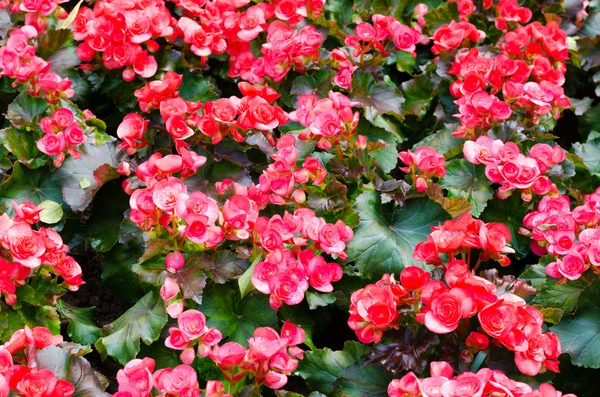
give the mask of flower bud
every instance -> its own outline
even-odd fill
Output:
[[[165,261],[167,271],[174,273],[183,268],[185,263],[185,259],[183,255],[180,251],[176,251],[168,254]]]

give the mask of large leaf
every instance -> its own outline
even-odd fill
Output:
[[[303,378],[312,390],[317,390],[324,393],[331,393],[333,390],[333,384],[341,372],[348,367],[356,362],[363,355],[367,353],[368,349],[366,345],[351,341],[347,341],[344,345],[344,349],[340,351],[333,351],[328,348],[310,351],[305,352],[303,359],[298,366],[297,374]]]
[[[118,178],[119,174],[115,172],[119,164],[122,153],[117,148],[117,144],[113,142],[109,142],[99,146],[89,142],[80,146],[81,158],[76,160],[71,157],[67,158],[60,168],[54,172],[52,179],[55,183],[62,186],[64,201],[71,207],[73,211],[82,211],[86,209],[91,202],[93,197],[103,184],[112,179]]]
[[[395,209],[389,205],[385,206],[380,203],[380,195],[374,192],[365,192],[357,198],[355,207],[360,216],[360,222],[353,239],[348,245],[348,251],[349,261],[354,261],[354,274],[367,278],[377,278],[386,273],[393,273],[398,274],[405,267],[411,265],[424,265],[411,257],[416,245],[426,240],[431,231],[430,227],[450,218],[448,214],[441,205],[427,198],[421,198],[408,200],[403,207]]]
[[[385,146],[376,150],[369,150],[368,152],[370,156],[374,158],[378,166],[384,173],[388,173],[394,169],[398,162],[398,151],[396,147],[399,142],[396,136],[381,128],[374,126],[363,118],[361,118],[357,129],[358,133],[363,135],[367,138],[368,142],[380,142],[385,144]]]
[[[446,174],[441,182],[441,186],[449,191],[449,197],[461,197],[466,199],[471,203],[473,216],[478,217],[486,206],[488,200],[493,197],[493,191],[491,187],[491,183],[485,174],[485,168],[482,166],[478,166],[469,162],[465,159],[459,159],[446,163]]]
[[[13,199],[18,203],[25,201],[31,201],[38,204],[46,200],[50,200],[58,203],[62,203],[62,197],[60,189],[51,179],[51,174],[49,170],[45,168],[41,168],[33,170],[26,170],[17,162],[15,162],[11,177],[0,186],[0,202],[9,207],[8,211],[11,215],[13,210],[10,204]]]
[[[435,96],[434,89],[434,82],[432,76],[427,74],[422,74],[411,80],[402,83],[401,90],[404,96],[405,100],[403,107],[404,113],[416,116],[420,119],[426,114],[430,107],[432,101]],[[434,79],[439,80],[439,77],[435,76]]]
[[[74,386],[75,390],[73,397],[108,397],[111,395],[104,391],[105,386],[90,364],[85,358],[72,355],[64,348],[54,346],[37,351],[36,356],[36,360],[39,368],[51,370],[55,374],[58,379],[62,379],[68,381]]]
[[[20,129],[11,126],[0,130],[0,138],[3,146],[21,162],[31,168],[37,168],[43,166],[47,161],[48,157],[40,153],[36,145],[38,136],[35,131]]]
[[[593,132],[588,138],[587,142],[582,144],[580,143],[575,143],[573,146],[575,153],[580,157],[593,175],[600,176],[600,133]],[[600,107],[597,108],[600,110]]]
[[[120,233],[120,226],[124,218],[124,213],[129,207],[129,197],[123,190],[120,184],[115,182],[110,183],[95,196],[94,209],[83,230],[83,234],[88,240],[92,248],[98,252],[107,252],[117,243]],[[110,206],[105,204],[110,202]]]
[[[80,308],[74,307],[60,300],[56,306],[60,314],[68,320],[67,332],[69,336],[74,342],[86,345],[92,345],[101,337],[101,330],[98,328],[93,319],[94,317],[95,307],[87,308]]]
[[[366,365],[353,364],[342,371],[337,383],[346,396],[357,397],[388,397],[387,388],[393,377],[393,376],[382,367],[378,365]]]
[[[140,349],[140,340],[148,345],[155,341],[159,338],[162,329],[168,321],[164,304],[159,294],[152,291],[148,293],[131,308],[106,328],[106,335],[98,340],[95,345],[97,349],[104,358],[107,354],[116,359],[120,364],[124,365],[129,361],[135,358]]]
[[[392,114],[400,116],[402,112],[402,106],[404,99],[401,92],[395,87],[384,82],[377,83],[372,75],[366,72],[356,71],[353,76],[352,89],[352,93],[351,100],[360,102],[360,106],[366,109],[370,109],[376,114]]]
[[[26,124],[32,127],[34,122],[39,119],[49,109],[49,105],[45,99],[41,97],[35,97],[26,93],[20,93],[8,107],[6,117],[13,124],[17,126],[21,126]]]
[[[522,227],[523,219],[527,211],[527,203],[524,203],[519,194],[514,194],[506,199],[492,198],[481,215],[481,219],[487,222],[499,222],[505,224],[509,229],[512,235],[510,246],[514,248],[518,257],[524,257],[529,251],[529,247],[530,239],[518,233],[519,228]]]
[[[125,304],[132,305],[146,293],[141,286],[138,278],[131,268],[134,265],[141,254],[141,250],[138,244],[133,240],[123,244],[117,244],[111,250],[104,254],[100,262],[102,269],[102,273],[101,277],[103,286],[109,288],[117,294]]]
[[[579,306],[575,315],[566,317],[558,324],[550,328],[560,339],[562,346],[562,351],[570,355],[573,364],[588,368],[600,368],[600,328],[600,281],[598,279],[583,291],[579,299]]]
[[[277,323],[276,311],[272,310],[269,304],[268,297],[258,293],[252,293],[241,299],[237,284],[230,283],[222,285],[215,285],[213,289],[206,295],[198,310],[202,311],[206,315],[208,326],[217,328],[221,331],[224,337],[228,337],[229,341],[233,341],[247,346],[247,339],[251,337],[254,331],[257,327],[268,326],[273,326]]]
[[[426,146],[435,149],[441,154],[445,155],[447,159],[453,157],[457,154],[462,153],[463,144],[466,140],[462,138],[456,138],[451,134],[455,131],[458,124],[451,123],[445,125],[442,129],[426,137],[418,143],[414,145],[413,150],[416,150],[417,148]]]
[[[546,283],[540,288],[538,293],[533,300],[533,302],[541,305],[546,308],[559,308],[567,312],[573,311],[576,307],[579,299],[587,284],[580,280],[573,281],[563,284],[557,284],[558,280],[547,277]]]

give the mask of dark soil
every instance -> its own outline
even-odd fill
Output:
[[[83,308],[94,307],[96,308],[94,320],[100,328],[111,323],[127,310],[118,296],[110,289],[103,287],[101,277],[102,269],[97,257],[91,255],[87,256],[78,256],[75,258],[82,267],[83,277],[86,284],[80,287],[79,291],[67,293],[63,298],[65,302],[73,306]],[[110,384],[106,391],[112,394],[117,391],[116,375],[121,366],[109,356],[104,361],[96,350],[94,350],[85,356],[95,370],[108,378]],[[66,331],[61,334],[66,335]]]

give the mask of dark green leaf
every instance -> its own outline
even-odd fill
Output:
[[[257,293],[251,293],[241,300],[237,285],[231,283],[223,285],[215,285],[213,289],[206,295],[203,302],[198,309],[206,315],[208,326],[217,328],[221,331],[224,337],[228,337],[230,341],[234,341],[243,345],[247,345],[247,339],[251,337],[254,331],[257,327],[268,326],[274,326],[277,320],[276,313],[270,306],[267,296]]]
[[[331,304],[335,302],[336,298],[334,294],[328,294],[312,292],[305,292],[305,296],[310,309],[314,310],[319,307],[323,307]]]
[[[430,227],[450,218],[448,213],[437,203],[427,198],[407,200],[403,207],[395,209],[381,204],[379,195],[374,192],[365,192],[357,198],[355,207],[360,214],[360,223],[354,233],[354,237],[348,245],[348,251],[349,261],[354,261],[353,269],[355,274],[367,278],[377,278],[386,273],[398,274],[404,267],[412,265],[424,266],[424,264],[413,259],[412,254],[416,245],[426,240],[431,231]]]
[[[402,83],[401,90],[404,96],[405,100],[403,107],[404,115],[408,114],[416,116],[420,119],[426,114],[430,107],[432,101],[435,96],[434,91],[434,83],[431,75],[426,74],[422,74],[411,80]],[[435,78],[439,80],[439,76]]]
[[[146,293],[141,286],[138,278],[131,268],[134,265],[141,254],[141,249],[135,241],[131,241],[126,244],[117,244],[109,251],[105,253],[100,261],[102,268],[102,275],[101,275],[103,286],[110,288],[113,291],[122,299],[125,304],[132,305]]]
[[[158,293],[153,292],[149,292],[131,308],[111,324],[107,328],[106,336],[99,338],[95,345],[102,356],[108,355],[116,359],[120,364],[124,365],[136,356],[140,349],[140,340],[148,345],[155,341],[159,338],[162,329],[167,322],[167,317],[164,304]]]
[[[416,150],[417,148],[426,146],[436,150],[441,154],[445,155],[447,158],[451,158],[462,152],[463,145],[466,139],[453,137],[452,134],[455,131],[458,124],[451,123],[445,125],[442,129],[426,137],[418,143],[414,145],[413,150]]]
[[[123,190],[119,183],[110,183],[103,189],[101,189],[95,198],[92,214],[87,221],[83,233],[88,240],[92,248],[98,252],[107,252],[117,243],[120,233],[120,226],[124,218],[124,213],[129,207],[129,197]],[[110,202],[110,206],[105,204]]]
[[[600,356],[598,353],[600,350],[600,281],[598,279],[584,290],[579,299],[579,306],[575,315],[563,318],[561,322],[550,329],[553,332],[560,338],[562,346],[562,351],[568,353],[571,357],[573,364],[588,368],[600,369]]]
[[[36,144],[39,137],[36,131],[21,129],[17,129],[11,126],[4,129],[0,130],[0,138],[3,146],[21,162],[31,168],[37,168],[46,164],[48,157],[40,153]]]
[[[339,379],[337,383],[342,390],[344,394],[353,397],[388,397],[387,390],[389,384],[393,378],[391,374],[386,371],[383,367],[376,365],[371,365],[365,366],[357,364],[353,364],[342,371]]]
[[[575,143],[573,147],[575,154],[579,156],[583,161],[583,162],[593,175],[600,176],[600,133],[593,132],[588,138],[587,142],[582,144],[580,143]],[[600,107],[597,108],[600,110]]]
[[[355,363],[362,355],[366,354],[368,350],[367,346],[356,342],[349,342],[344,343],[344,349],[340,351],[333,351],[328,348],[304,352],[304,358],[299,364],[297,372],[306,382],[311,389],[327,393],[333,392],[333,383],[344,369]]]
[[[469,162],[465,159],[452,160],[446,164],[446,174],[441,181],[441,186],[449,191],[449,197],[461,197],[466,199],[471,203],[473,216],[478,217],[487,205],[488,200],[493,197],[493,191],[491,187],[491,183],[485,174],[485,167],[476,165]]]
[[[33,170],[24,169],[18,162],[15,162],[12,174],[0,187],[0,202],[9,207],[8,212],[10,214],[14,213],[11,204],[12,199],[18,203],[25,201],[31,201],[38,204],[46,200],[51,200],[58,203],[62,203],[62,197],[60,189],[52,180],[50,171],[45,168],[40,168]]]
[[[67,158],[61,167],[55,171],[52,177],[53,182],[62,186],[64,201],[71,207],[73,211],[82,211],[86,209],[91,202],[93,197],[103,184],[110,180],[120,177],[116,172],[122,154],[117,148],[117,144],[112,142],[99,146],[89,142],[79,147],[81,154],[81,158],[76,160],[71,157]],[[90,184],[86,189],[81,187],[81,180],[88,180]]]
[[[69,305],[61,300],[57,303],[56,307],[62,316],[68,319],[67,333],[72,340],[83,345],[93,345],[101,335],[101,330],[96,325],[93,319],[95,310],[95,307],[87,308],[79,308]]]
[[[6,116],[8,120],[12,122],[16,126],[21,126],[28,123],[31,124],[39,121],[44,113],[49,109],[49,105],[43,97],[34,97],[26,93],[21,93],[8,107]]]
[[[352,89],[352,93],[351,100],[360,102],[360,106],[366,109],[370,109],[376,114],[393,114],[399,116],[402,114],[402,106],[404,99],[401,92],[395,87],[383,82],[376,82],[373,76],[367,72],[356,71],[353,76]]]
[[[568,283],[556,285],[559,280],[548,277],[546,283],[540,288],[538,293],[532,301],[547,308],[560,308],[567,312],[573,311],[576,307],[580,296],[586,287],[586,283],[580,280],[570,281]]]

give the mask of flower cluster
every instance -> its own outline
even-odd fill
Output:
[[[305,331],[287,320],[282,327],[280,333],[269,327],[259,327],[254,330],[253,337],[248,340],[249,350],[235,342],[228,342],[222,345],[216,345],[199,355],[210,357],[223,372],[225,379],[236,387],[235,385],[247,376],[254,379],[255,385],[263,385],[272,389],[279,389],[287,383],[287,377],[298,367],[298,360],[303,359],[303,350],[297,346],[305,341]]]
[[[430,366],[430,377],[424,378],[418,378],[413,372],[409,372],[400,379],[394,379],[389,385],[387,394],[391,397],[415,397],[438,396],[449,397],[472,396],[499,396],[508,395],[516,397],[577,397],[573,394],[563,394],[559,392],[550,384],[541,384],[538,390],[534,390],[528,384],[512,380],[501,371],[484,368],[475,373],[471,372],[465,372],[453,378],[453,368],[448,362],[432,362]]]
[[[54,111],[51,117],[43,117],[40,122],[40,127],[45,134],[37,143],[37,146],[40,151],[50,156],[55,156],[53,163],[55,167],[60,167],[66,156],[66,154],[70,154],[74,159],[78,159],[81,154],[75,147],[87,142],[88,138],[85,134],[80,124],[75,118],[75,116],[71,110],[67,108],[59,108]]]
[[[71,397],[75,390],[71,383],[62,379],[58,379],[52,371],[38,368],[36,361],[36,350],[59,344],[63,340],[61,335],[54,336],[46,327],[36,327],[32,329],[27,327],[17,331],[11,336],[10,340],[0,347],[0,396],[14,395],[28,397],[38,396],[57,397]]]
[[[426,191],[428,186],[427,181],[433,177],[441,178],[446,174],[445,159],[443,155],[439,154],[436,150],[429,147],[419,147],[414,153],[409,150],[400,152],[398,157],[407,167],[400,167],[401,170],[411,175],[413,184],[418,192]]]
[[[451,94],[458,99],[454,102],[459,106],[459,118],[462,124],[453,135],[458,136],[475,137],[478,129],[485,132],[496,122],[508,119],[515,110],[525,111],[525,120],[530,120],[535,125],[541,116],[551,113],[555,119],[559,117],[561,111],[571,106],[561,87],[565,80],[564,75],[566,68],[564,61],[568,58],[566,35],[555,22],[550,22],[543,26],[538,21],[523,27],[519,26],[513,31],[506,32],[497,43],[501,53],[490,57],[481,55],[478,48],[459,50],[448,73],[456,76],[457,80],[451,84]],[[502,92],[503,100],[495,96],[498,92]]]
[[[165,345],[171,349],[183,351],[180,356],[182,362],[188,365],[192,363],[195,356],[193,344],[198,343],[198,354],[206,357],[206,352],[221,341],[222,335],[220,331],[214,328],[210,328],[206,326],[206,319],[203,313],[196,310],[187,310],[179,313],[168,310],[169,314],[173,317],[177,318],[178,327],[171,327],[169,330],[169,336],[165,341]],[[179,292],[179,288],[175,282],[169,278],[161,290],[161,296],[166,302]],[[178,307],[183,308],[183,303]]]
[[[584,272],[590,268],[597,274],[600,270],[600,188],[593,193],[584,196],[584,203],[571,210],[570,198],[566,196],[544,197],[539,204],[537,210],[527,214],[523,221],[525,228],[520,230],[521,233],[531,237],[531,250],[539,255],[549,254],[557,259],[546,267],[547,274],[551,277],[566,280],[575,280],[581,278]]]
[[[521,153],[517,144],[510,142],[505,143],[500,140],[494,140],[486,136],[481,136],[475,141],[466,141],[463,150],[465,158],[473,164],[486,164],[485,173],[489,180],[502,185],[498,190],[497,194],[498,198],[505,198],[511,195],[513,190],[518,189],[522,190],[521,198],[528,203],[532,198],[532,193],[543,195],[550,193],[557,194],[558,190],[556,186],[545,173],[553,167],[566,159],[566,155],[559,145],[552,147],[546,144],[535,144],[526,156]]]
[[[15,14],[20,13],[24,13],[24,24],[34,28],[39,32],[43,32],[51,19],[52,16],[59,20],[63,20],[68,16],[68,12],[58,5],[67,2],[67,0],[2,0],[0,3],[0,9],[4,9],[8,7],[8,11]]]
[[[183,148],[179,149],[181,154],[163,156],[158,152],[136,168],[135,173],[139,181],[147,186],[133,190],[129,181],[125,183],[126,189],[130,195],[130,219],[142,229],[159,236],[164,233],[177,242],[176,246],[182,247],[189,243],[206,248],[214,248],[224,240],[250,242],[266,257],[265,261],[257,263],[252,281],[257,290],[270,295],[271,307],[278,308],[284,303],[291,305],[301,302],[309,285],[322,292],[332,292],[331,282],[340,280],[342,273],[340,266],[334,263],[327,263],[323,257],[315,254],[317,250],[346,259],[345,244],[353,238],[353,231],[340,220],[331,225],[307,208],[300,208],[292,214],[288,212],[268,218],[259,216],[259,211],[270,203],[284,205],[296,182],[304,183],[311,178],[316,181],[325,177],[325,171],[319,166],[310,164],[319,160],[309,158],[305,160],[306,168],[298,168],[292,173],[290,163],[295,163],[297,152],[293,145],[295,140],[292,136],[281,138],[278,143],[279,151],[274,155],[275,163],[264,172],[260,179],[260,184],[247,187],[228,180],[217,182],[217,190],[224,196],[228,195],[222,206],[200,191],[189,193],[183,179],[195,173],[207,159]],[[167,270],[175,272],[183,267],[185,259],[181,253],[173,253],[167,259]],[[123,173],[131,172],[127,163],[121,168]]]
[[[118,390],[112,397],[150,397],[154,389],[163,395],[182,397],[194,397],[200,395],[200,388],[198,383],[196,371],[191,366],[183,364],[173,368],[166,368],[154,371],[156,363],[153,359],[145,357],[145,358],[132,360],[126,364],[124,368],[119,370],[117,374]]]
[[[290,120],[297,122],[308,129],[300,133],[299,139],[308,141],[313,140],[317,140],[317,147],[325,150],[337,145],[342,140],[346,140],[355,133],[359,119],[359,112],[352,112],[352,107],[358,105],[358,102],[353,102],[346,96],[340,93],[329,91],[329,98],[317,99],[316,94],[306,94],[298,96],[298,102],[297,109],[289,114]],[[348,142],[352,145],[352,139]]]
[[[81,268],[73,258],[66,254],[69,247],[63,243],[61,236],[54,230],[42,227],[36,229],[32,227],[40,220],[39,213],[44,209],[27,200],[19,204],[13,201],[15,215],[11,218],[5,213],[0,216],[0,291],[8,305],[13,305],[16,301],[16,288],[25,284],[25,280],[41,266],[40,272],[50,272],[62,277],[64,286],[68,289],[75,291],[83,284]]]
[[[243,96],[242,98],[235,97],[223,98],[205,104],[202,111],[202,116],[194,117],[193,122],[204,135],[211,137],[213,145],[220,142],[224,136],[230,136],[238,142],[244,142],[247,131],[252,130],[257,130],[265,134],[270,143],[274,146],[274,139],[271,133],[273,129],[288,122],[288,114],[275,104],[271,104],[281,95],[268,86],[254,86],[245,82],[240,82],[238,86]]]
[[[452,51],[462,47],[468,47],[471,43],[475,43],[483,40],[487,35],[482,31],[477,29],[474,25],[467,22],[459,22],[451,21],[450,24],[443,25],[434,32],[433,38],[434,44],[430,50],[435,54],[439,54],[443,51]]]
[[[394,50],[407,52],[416,57],[415,50],[417,44],[421,43],[425,44],[428,40],[424,39],[419,29],[407,26],[401,23],[395,17],[376,14],[372,17],[372,24],[368,22],[361,22],[354,28],[354,35],[346,35],[345,44],[350,47],[351,55],[339,47],[331,52],[332,65],[337,69],[333,82],[343,89],[350,89],[352,84],[352,73],[358,69],[353,60],[360,57],[361,66],[365,59],[374,58],[382,60],[390,56]]]
[[[417,244],[413,253],[413,259],[438,266],[444,265],[439,255],[447,254],[451,262],[459,252],[469,265],[471,249],[481,249],[475,269],[477,268],[480,262],[485,261],[491,258],[506,266],[510,265],[510,260],[505,254],[515,252],[508,244],[512,237],[510,231],[504,224],[496,222],[486,223],[478,219],[474,219],[469,213],[463,213],[458,219],[446,221],[438,226],[431,226],[432,233],[427,237],[427,241]]]
[[[239,77],[252,83],[262,83],[266,77],[277,82],[282,80],[292,68],[299,72],[304,72],[309,64],[319,59],[322,37],[311,24],[296,31],[295,26],[306,16],[316,17],[322,12],[324,0],[300,1],[279,0],[272,3],[264,2],[245,8],[250,2],[246,0],[231,2],[198,2],[175,0],[176,5],[183,10],[183,16],[177,24],[185,43],[195,55],[201,58],[203,65],[210,54],[228,53],[230,66],[228,76],[233,78]],[[256,57],[251,50],[251,42],[266,31],[266,42],[260,46],[261,56]]]
[[[431,331],[438,334],[445,334],[455,331],[462,320],[478,317],[480,327],[485,334],[472,333],[466,344],[481,349],[488,348],[487,336],[494,338],[497,344],[515,352],[515,363],[523,374],[534,376],[544,369],[558,372],[558,358],[561,352],[560,340],[552,333],[542,331],[543,315],[536,309],[527,305],[521,297],[498,289],[495,284],[472,273],[464,261],[454,260],[447,264],[445,275],[445,283],[438,280],[430,280],[430,275],[417,267],[408,267],[402,271],[399,285],[391,275],[387,274],[379,281],[353,293],[351,301],[349,325],[356,333],[362,343],[380,342],[384,330],[398,327],[398,323],[409,313],[415,316],[416,321],[422,323]],[[414,313],[404,311],[400,317],[397,306],[401,305],[413,305]]]
[[[0,46],[0,76],[5,76],[15,80],[12,86],[25,85],[29,94],[36,97],[43,95],[47,102],[51,104],[56,104],[62,98],[70,98],[75,94],[71,87],[72,83],[68,78],[62,78],[55,73],[49,70],[50,63],[35,55],[36,47],[29,44],[29,41],[37,36],[38,32],[35,27],[27,25],[23,27],[11,30],[10,35],[4,46]]]
[[[301,167],[296,166],[298,156],[298,152],[295,146],[296,140],[293,135],[285,135],[277,140],[276,148],[279,150],[271,156],[275,162],[270,164],[259,178],[259,190],[264,197],[268,197],[270,202],[277,205],[283,205],[290,202],[303,203],[306,198],[305,190],[295,187],[299,184],[303,185],[310,181],[316,186],[323,184],[327,175],[327,171],[319,160],[310,156],[306,157]]]
[[[97,1],[92,9],[83,6],[79,11],[72,25],[74,40],[83,41],[77,48],[77,54],[83,62],[92,62],[98,56],[102,61],[104,67],[110,70],[125,68],[122,73],[124,81],[131,81],[138,75],[144,78],[152,77],[156,73],[158,66],[156,59],[148,53],[158,51],[159,46],[155,39],[163,37],[174,40],[176,38],[175,31],[175,20],[172,16],[162,0],[116,2],[110,1]],[[87,69],[95,67],[89,63]]]

